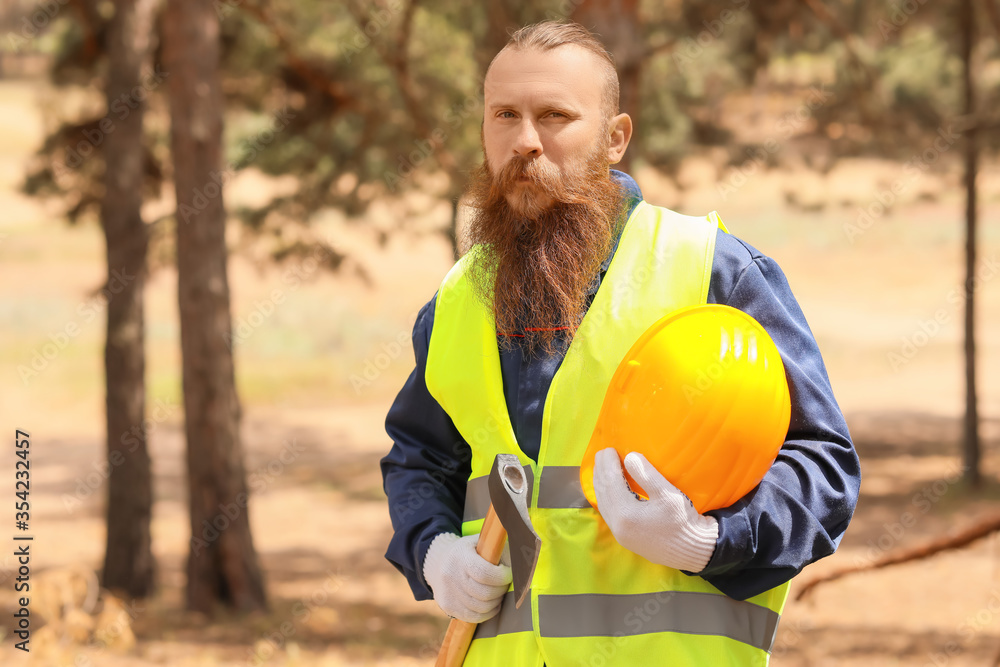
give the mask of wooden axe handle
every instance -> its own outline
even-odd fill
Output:
[[[463,663],[474,634],[477,624],[468,622],[453,618],[450,623],[434,667],[460,667]],[[482,528],[476,550],[480,556],[493,564],[498,564],[508,535],[491,504]]]

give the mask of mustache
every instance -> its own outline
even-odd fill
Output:
[[[522,179],[526,179],[528,184],[549,197],[556,203],[565,204],[574,204],[585,203],[585,194],[573,184],[580,182],[579,175],[585,179],[591,174],[563,174],[560,169],[550,162],[537,158],[526,157],[516,153],[506,161],[497,172],[493,174],[487,162],[485,165],[489,182],[488,192],[484,193],[489,200],[496,201],[501,199],[518,187]],[[566,176],[579,176],[575,178]]]

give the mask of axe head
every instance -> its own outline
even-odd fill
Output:
[[[491,502],[495,512],[508,535],[512,575],[516,606],[519,608],[528,593],[540,550],[541,542],[530,521],[528,513],[528,483],[518,456],[500,453],[496,458],[488,482]]]

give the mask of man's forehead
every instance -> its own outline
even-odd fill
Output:
[[[487,105],[494,103],[504,104],[507,97],[544,97],[550,96],[569,97],[582,104],[600,104],[603,79],[598,56],[579,46],[570,44],[545,50],[508,48],[500,52],[493,62],[484,81],[484,92]]]

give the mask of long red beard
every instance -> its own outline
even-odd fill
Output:
[[[478,297],[492,311],[496,328],[508,345],[518,341],[526,352],[551,354],[571,340],[587,309],[587,293],[611,247],[616,226],[620,221],[623,196],[620,186],[610,177],[605,141],[600,143],[582,165],[563,175],[553,165],[515,155],[494,175],[485,162],[473,172],[468,192],[473,210],[464,238],[464,248],[479,245],[468,276]],[[543,210],[530,195],[530,190],[549,196],[555,204]],[[522,174],[530,179],[530,185],[516,185]],[[507,194],[512,193],[518,211],[508,202]]]

